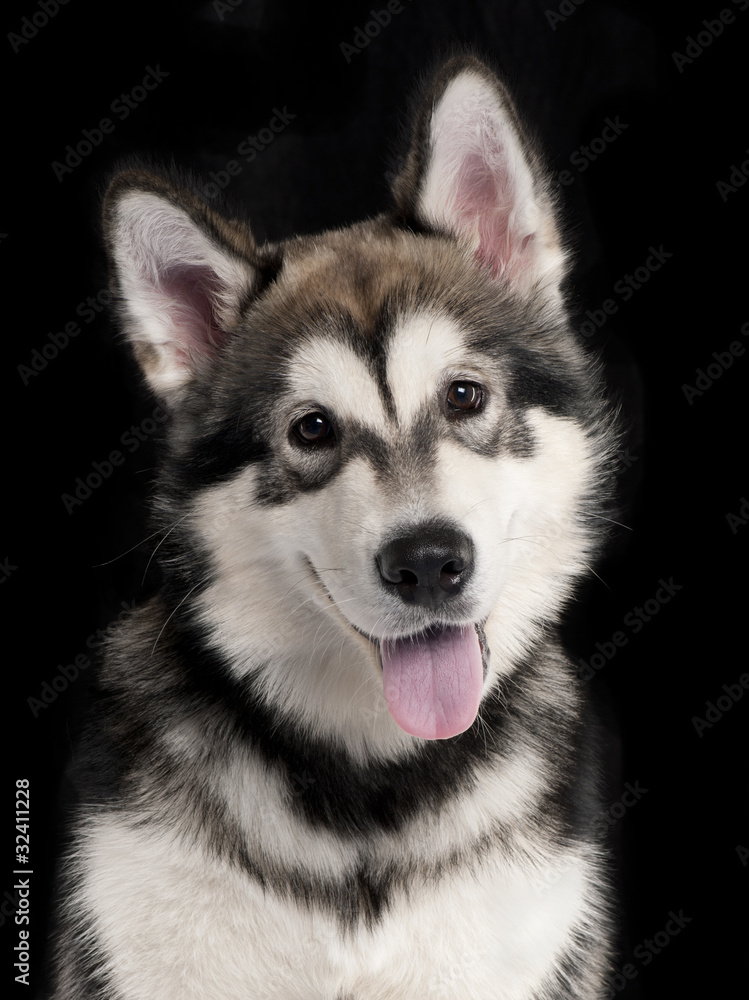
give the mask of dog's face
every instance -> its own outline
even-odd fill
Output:
[[[606,442],[599,399],[591,396],[591,375],[571,335],[561,293],[565,260],[544,180],[503,87],[480,63],[462,58],[447,65],[425,97],[389,213],[367,223],[270,247],[257,247],[244,225],[219,218],[189,193],[151,175],[132,171],[114,180],[104,213],[126,329],[150,384],[168,406],[172,420],[161,495],[174,596],[188,602],[238,675],[253,674],[273,705],[318,729],[403,744],[405,737],[447,738],[472,726],[486,692],[523,656],[543,622],[553,620],[590,557]],[[368,727],[360,725],[364,703],[369,706]]]

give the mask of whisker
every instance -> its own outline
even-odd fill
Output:
[[[141,583],[142,586],[144,582],[152,561],[158,549],[175,528],[185,520],[189,516],[189,512],[176,521],[169,529],[160,540],[152,552],[146,565]]]
[[[159,534],[161,529],[160,529],[150,534],[127,550],[109,560],[102,562],[98,564],[94,564],[92,568],[101,568],[110,565],[129,554]]]
[[[202,584],[198,583],[190,589],[177,606],[168,617],[164,623],[153,645],[151,654],[153,657],[157,644],[161,637],[169,622],[179,610],[195,589],[196,589]]]
[[[551,552],[553,552],[549,545],[545,545],[537,539],[548,537],[544,535],[537,536],[529,535],[527,536],[518,536],[504,539],[497,544],[498,547],[508,541],[517,541],[519,540],[528,541]],[[610,587],[596,571],[586,562],[580,559],[580,564],[590,573],[597,578],[606,589],[611,591]]]
[[[615,520],[593,512],[582,510],[581,509],[574,512],[584,516],[597,518],[631,531],[635,530],[630,526],[622,523]]]

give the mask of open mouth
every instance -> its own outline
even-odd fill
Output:
[[[384,697],[389,711],[395,722],[407,733],[425,739],[446,739],[457,735],[470,728],[477,716],[488,666],[488,647],[483,622],[463,625],[436,623],[418,633],[398,638],[376,638],[360,630],[338,611],[341,618],[352,630],[379,649],[381,659]],[[311,573],[337,611],[336,603],[308,559]]]
[[[406,732],[424,739],[446,739],[457,735],[470,728],[478,714],[487,666],[486,643],[483,627],[475,625],[457,626],[435,626],[421,634],[395,640],[383,639],[380,643],[383,672],[383,687],[386,704],[394,720]]]

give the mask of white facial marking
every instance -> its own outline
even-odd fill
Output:
[[[293,396],[301,404],[314,401],[327,408],[342,419],[366,423],[374,429],[384,431],[387,418],[376,381],[362,357],[342,341],[315,337],[302,343],[290,362],[286,374]]]
[[[395,402],[399,422],[403,428],[410,424],[424,404],[435,401],[437,391],[447,375],[465,375],[466,351],[462,337],[455,322],[445,316],[421,314],[401,321],[394,335],[388,351],[387,377]]]

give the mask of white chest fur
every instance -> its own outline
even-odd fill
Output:
[[[95,925],[116,989],[123,1000],[292,1000],[412,1000],[416,997],[452,1000],[524,1000],[545,980],[552,964],[571,949],[570,928],[583,919],[587,891],[584,864],[570,857],[532,875],[485,858],[480,877],[463,869],[430,883],[417,879],[408,892],[395,892],[389,910],[370,928],[362,926],[344,933],[337,918],[293,899],[283,899],[246,874],[167,838],[154,838],[112,819],[98,821],[85,849],[77,905],[95,914]]]

